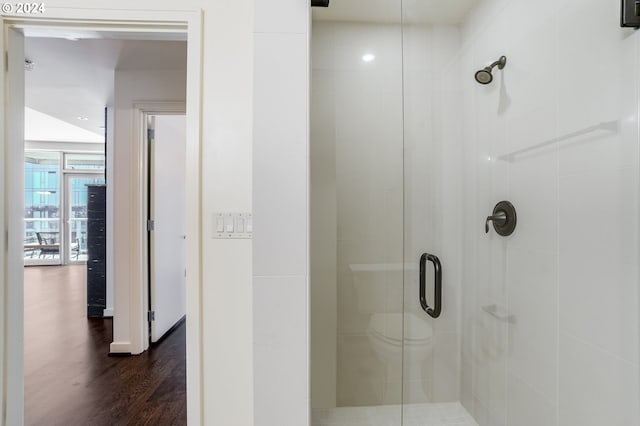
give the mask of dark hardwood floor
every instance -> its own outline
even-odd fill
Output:
[[[112,321],[108,319],[86,319],[86,268],[81,265],[54,267],[25,267],[25,425],[98,426],[105,425],[186,425],[186,388],[185,327],[184,323],[159,344],[141,355],[121,358],[107,356],[112,336]]]

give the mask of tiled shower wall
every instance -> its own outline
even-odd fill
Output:
[[[481,425],[638,425],[638,117],[638,33],[619,27],[619,2],[592,0],[546,0],[534,2],[498,0],[480,2],[462,26],[460,56],[447,67],[460,69],[462,80],[446,80],[456,111],[455,117],[462,129],[463,165],[462,209],[463,213],[462,360],[461,398],[463,403]],[[497,201],[509,199],[518,211],[518,228],[509,238],[484,233],[483,222]],[[505,54],[509,60],[503,72],[496,70],[494,83],[485,87],[474,82],[473,72]],[[497,306],[500,319],[485,312]]]
[[[271,2],[254,1],[255,15],[253,41],[254,52],[253,109],[253,204],[254,218],[253,261],[253,299],[245,302],[253,305],[253,348],[254,426],[288,426],[307,425],[309,420],[308,355],[308,167],[309,2],[297,0],[279,0]],[[227,327],[232,327],[236,319],[230,316]],[[231,101],[227,107],[232,110],[237,107]],[[218,153],[222,158],[228,153]]]

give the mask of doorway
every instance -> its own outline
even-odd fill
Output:
[[[105,264],[110,255],[106,247],[120,241],[130,233],[117,220],[108,237],[107,216],[126,209],[129,182],[116,181],[110,187],[114,202],[106,203],[105,166],[105,138],[114,135],[110,150],[116,151],[115,157],[109,164],[108,175],[118,178],[130,167],[128,160],[116,155],[128,145],[125,135],[127,124],[118,111],[112,114],[119,120],[107,120],[105,112],[116,109],[133,112],[132,97],[149,96],[150,92],[129,87],[141,77],[156,86],[175,84],[183,99],[186,76],[186,41],[87,39],[70,40],[53,37],[44,37],[25,31],[25,57],[31,61],[32,70],[25,73],[25,106],[37,112],[25,112],[25,137],[28,148],[34,145],[32,127],[47,128],[49,140],[39,141],[37,153],[28,157],[56,157],[54,174],[45,169],[33,178],[35,186],[41,175],[50,176],[57,186],[39,197],[57,200],[57,206],[45,206],[55,224],[55,231],[37,232],[43,241],[40,251],[48,262],[56,261],[59,265],[25,272],[25,342],[25,391],[25,424],[39,424],[46,418],[62,423],[73,423],[80,418],[67,411],[55,410],[57,397],[66,399],[75,394],[73,388],[52,390],[53,382],[76,382],[84,389],[102,394],[101,401],[111,401],[111,405],[119,405],[119,397],[136,389],[136,385],[122,380],[122,373],[111,374],[109,389],[93,371],[114,365],[108,354],[122,356],[122,352],[112,351],[110,346],[118,332],[114,329],[123,318],[122,310],[114,310],[114,302],[107,297],[108,279],[121,271],[123,264],[117,259],[111,271]],[[171,384],[174,392],[173,404],[186,409],[184,366],[185,346],[184,327],[168,344],[174,349],[168,354],[155,347],[153,358],[163,357],[162,364],[182,361],[169,375],[146,364],[140,360],[150,359],[146,354],[137,362],[137,369],[147,372],[149,379]],[[181,256],[168,257],[158,263],[164,267],[162,277],[168,277],[166,267],[178,260],[181,266],[180,297],[165,297],[165,304],[154,308],[162,320],[174,301],[182,318],[185,314],[185,239],[181,238]],[[46,352],[33,345],[33,341],[42,341],[40,323],[45,318],[56,326],[48,329],[48,336],[76,348],[85,348],[71,354],[56,344]],[[185,154],[185,122],[183,117],[179,151],[163,156],[179,164],[180,179],[184,188]],[[73,412],[89,414],[91,406],[99,411],[103,405],[76,394]],[[94,64],[84,57],[89,50],[100,54],[102,66],[110,65],[114,69],[96,73]],[[76,373],[64,365],[78,357],[92,360]],[[171,200],[170,207],[179,206],[182,220],[180,234],[184,235],[184,189],[181,201]],[[117,365],[125,372],[131,361],[116,359]],[[55,104],[43,100],[47,93],[57,93]],[[85,93],[99,99],[82,101],[74,99]],[[76,87],[68,88],[69,74],[73,69]],[[167,91],[155,87],[154,96],[168,96]],[[89,140],[79,140],[70,146],[74,133]],[[168,186],[176,180],[173,174],[160,188]],[[156,171],[160,178],[168,173],[163,166]],[[187,420],[179,415],[173,422],[182,424]],[[97,152],[81,151],[79,146],[93,148]],[[128,422],[137,417],[131,412],[124,420]],[[145,409],[153,410],[151,399]],[[69,117],[66,110],[78,111]],[[42,381],[43,371],[50,380]],[[149,151],[164,154],[165,149]],[[182,58],[181,69],[175,69]],[[85,127],[82,132],[76,122]],[[49,77],[42,83],[44,73]]]
[[[185,209],[186,189],[185,182],[186,128],[185,115],[169,112],[164,114],[154,113],[144,113],[148,146],[148,159],[149,181],[148,223],[149,303],[149,343],[159,343],[164,337],[182,323],[186,313],[186,234]]]
[[[6,394],[7,408],[4,421],[9,424],[23,423],[23,408],[22,393],[15,390],[23,388],[23,363],[21,354],[11,349],[21,347],[23,336],[22,307],[23,296],[21,270],[22,261],[18,261],[18,253],[22,258],[24,243],[22,233],[22,202],[14,202],[22,199],[20,191],[7,184],[9,203],[5,210],[9,222],[8,279],[9,286],[5,303],[10,307],[7,311],[8,330],[4,340],[8,347],[5,365],[6,389],[13,389]],[[7,118],[5,122],[7,126],[8,142],[6,150],[10,165],[4,177],[14,184],[22,182],[21,172],[22,162],[11,161],[22,157],[24,139],[20,128],[14,123],[21,123],[23,115],[20,91],[23,81],[19,76],[24,59],[21,45],[23,41],[21,32],[31,26],[37,27],[38,19],[22,19],[19,25],[4,17],[3,22],[9,25],[7,42],[9,55],[8,87]],[[168,23],[175,22],[174,28],[183,31],[194,44],[195,52],[199,52],[200,30],[199,12],[165,13],[156,13],[153,18],[138,16],[126,16],[133,21],[148,23],[142,25],[121,21],[122,15],[114,11],[94,10],[82,10],[76,16],[91,22],[91,27],[100,30],[100,22],[117,23],[122,24],[115,30],[110,26],[112,32],[125,32],[133,28],[148,34],[155,32],[165,33]],[[189,55],[189,73],[193,77],[188,102],[195,114],[188,118],[188,139],[191,146],[200,146],[199,115],[200,54]],[[193,165],[188,176],[198,192],[199,160],[199,149],[194,149],[189,160]],[[199,419],[200,383],[194,380],[191,387],[191,397],[195,399],[192,405],[193,419]],[[80,240],[79,236],[71,231],[65,237],[68,248],[62,252],[74,261],[74,240]],[[198,202],[192,197],[188,212],[195,224],[199,223]],[[196,358],[199,351],[199,322],[196,321],[191,345]],[[67,12],[54,12],[48,15],[49,27],[56,25],[56,19],[64,19]],[[199,246],[194,244],[188,248],[194,256],[193,264],[199,264]],[[198,273],[193,273],[190,287],[197,293],[200,285]],[[146,310],[145,305],[138,305],[139,300],[132,298],[131,312]],[[82,248],[81,241],[77,241],[77,255],[79,260]],[[136,238],[141,239],[141,232],[134,226]],[[193,317],[199,317],[200,311],[196,309]],[[139,215],[139,209],[133,209],[133,214]],[[197,363],[191,370],[198,371]],[[154,27],[156,21],[161,22],[158,27]],[[73,212],[73,205],[69,205],[69,211]],[[143,328],[142,324],[138,322],[137,327]],[[133,324],[133,317],[127,321]],[[83,28],[89,27],[88,22]],[[70,222],[73,215],[69,214]],[[129,14],[136,15],[136,11]]]

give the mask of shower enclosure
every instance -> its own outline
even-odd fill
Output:
[[[640,425],[638,248],[640,144],[640,33],[620,26],[620,2],[596,0],[541,0],[534,3],[517,0],[333,0],[328,8],[313,9],[311,73],[311,286],[311,425],[428,426],[446,424],[493,426]]]

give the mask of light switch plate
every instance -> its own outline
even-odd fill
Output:
[[[212,217],[213,229],[213,239],[252,239],[252,227],[253,220],[252,213],[215,212]],[[223,229],[221,233],[220,224],[223,224]]]

